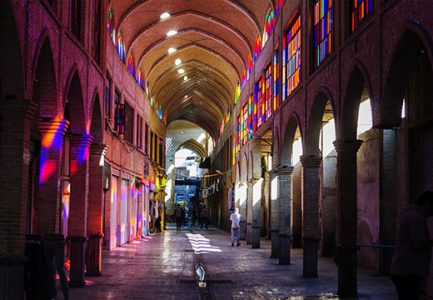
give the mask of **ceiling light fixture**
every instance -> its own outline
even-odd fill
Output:
[[[168,49],[168,53],[171,54],[177,51],[177,49],[173,47],[171,47]]]
[[[181,62],[181,58],[180,60],[179,58],[175,60],[175,64],[176,66],[181,64],[182,60]]]
[[[188,80],[188,76],[185,75],[183,79],[184,79],[184,81]]]
[[[178,71],[179,74],[182,74],[186,71],[182,68],[180,68]]]
[[[160,19],[163,20],[168,18],[172,15],[169,14],[171,13],[165,12],[160,15]]]
[[[171,30],[169,31],[168,31],[166,35],[168,36],[166,37],[170,37],[175,35],[179,32],[176,30]]]

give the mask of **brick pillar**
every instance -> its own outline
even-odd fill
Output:
[[[30,139],[32,121],[37,107],[34,103],[24,104],[22,97],[13,95],[9,98],[0,98],[0,134],[2,155],[0,155],[0,205],[1,209],[0,218],[0,299],[23,299],[24,268],[26,260],[25,256],[26,211],[30,156],[28,143]]]
[[[356,154],[362,142],[359,140],[348,141],[338,140],[334,142],[337,152],[337,232],[338,258],[338,295],[344,297],[351,297],[357,295],[357,257],[356,253],[357,233],[357,160]]]
[[[291,235],[291,176],[293,171],[293,167],[279,167],[278,170],[278,203],[279,227],[280,249],[279,256],[281,264],[290,264]]]
[[[248,245],[252,244],[252,235],[253,215],[253,183],[250,179],[246,184],[247,188],[247,214],[246,218],[247,224],[246,238],[246,242]]]
[[[88,200],[89,186],[89,149],[94,137],[87,135],[74,135],[70,137],[71,147],[71,181],[70,204],[69,230],[70,252],[70,285],[77,287],[84,286],[85,254],[87,235]]]
[[[320,182],[320,166],[322,162],[322,158],[321,157],[310,155],[312,156],[301,156],[302,169],[303,199],[303,232],[303,277],[317,277],[318,257],[319,242],[320,238],[319,215]]]
[[[252,218],[251,227],[251,240],[252,248],[260,248],[260,237],[262,213],[262,206],[263,188],[264,182],[263,178],[258,179],[250,180],[249,184],[251,191]]]
[[[276,169],[274,169],[269,172],[270,176],[270,226],[271,248],[271,258],[279,258],[279,240],[278,231],[279,227],[278,204],[278,173]]]
[[[60,210],[60,205],[61,169],[63,149],[63,138],[69,125],[69,121],[60,118],[50,119],[45,119],[38,121],[40,131],[42,135],[40,157],[39,188],[37,196],[37,206],[38,214],[36,222],[36,233],[43,237],[49,234],[58,233],[59,228]]]
[[[107,147],[105,144],[97,144],[93,143],[90,148],[89,167],[89,194],[87,227],[88,239],[88,243],[86,261],[86,275],[97,276],[101,275],[102,252],[103,222],[103,210],[104,206],[103,189],[104,176],[103,172],[104,162],[104,157]]]

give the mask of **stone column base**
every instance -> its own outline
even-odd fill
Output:
[[[280,234],[279,237],[280,248],[279,259],[279,264],[281,265],[285,265],[290,264],[290,260],[291,260],[290,256],[291,240],[291,235],[287,234]]]
[[[279,258],[280,246],[279,241],[278,230],[270,230],[271,242],[271,254],[270,258]]]
[[[0,257],[0,299],[24,299],[24,268],[28,258],[17,256],[10,256],[6,257]]]
[[[86,262],[86,275],[93,276],[101,276],[102,256],[102,240],[103,234],[96,234],[88,237],[87,253]]]
[[[247,228],[246,233],[246,244],[251,245],[252,243],[252,225],[251,223],[247,223],[246,228]]]
[[[85,256],[86,244],[87,238],[80,236],[73,236],[68,238],[70,245],[70,287],[83,287],[85,284]]]
[[[318,275],[318,256],[319,244],[319,240],[318,238],[310,237],[304,237],[303,240],[304,247],[303,250],[303,277],[317,277]]]
[[[260,240],[261,230],[261,226],[255,225],[253,225],[252,228],[252,248],[256,249],[260,248]]]
[[[247,226],[246,221],[240,221],[241,236],[241,240],[246,240],[246,238],[247,234],[246,236]]]

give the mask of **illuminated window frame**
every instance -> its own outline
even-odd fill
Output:
[[[279,108],[280,94],[280,73],[279,75],[280,67],[280,59],[279,55],[278,46],[277,48],[274,52],[273,63],[273,110],[275,111]]]
[[[268,120],[272,115],[273,107],[272,91],[273,85],[273,71],[272,64],[269,64],[265,71],[265,94],[264,115],[264,122]]]
[[[286,94],[285,100],[296,88],[300,84],[302,59],[301,54],[302,37],[301,32],[301,21],[300,16],[301,15],[297,14],[287,32],[286,37],[286,53],[285,70],[287,73],[285,77],[287,81],[285,82]]]
[[[366,16],[372,13],[373,9],[373,0],[350,0],[350,8],[351,26],[351,30],[352,32],[356,30],[360,23],[364,20]]]
[[[323,61],[332,53],[333,49],[332,45],[333,35],[333,0],[313,0],[313,11],[312,15],[313,19],[313,40],[314,52],[313,57],[314,65],[316,68],[320,66]]]

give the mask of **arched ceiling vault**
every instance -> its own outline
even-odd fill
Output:
[[[161,104],[168,123],[180,119],[190,121],[205,129],[214,139],[218,136],[221,123],[228,111],[234,107],[235,89],[248,63],[248,59],[252,52],[255,38],[264,28],[265,16],[269,7],[274,8],[273,0],[109,0],[109,7],[113,10],[115,28],[122,33],[127,52],[132,52],[137,69],[141,70],[149,88],[150,96],[157,105]],[[160,15],[165,12],[171,13],[169,18],[161,20]],[[166,36],[169,30],[176,30],[177,34],[170,37]],[[172,47],[178,50],[170,55],[168,49]],[[176,66],[175,59],[180,59],[181,63]],[[185,73],[178,73],[181,67]]]

